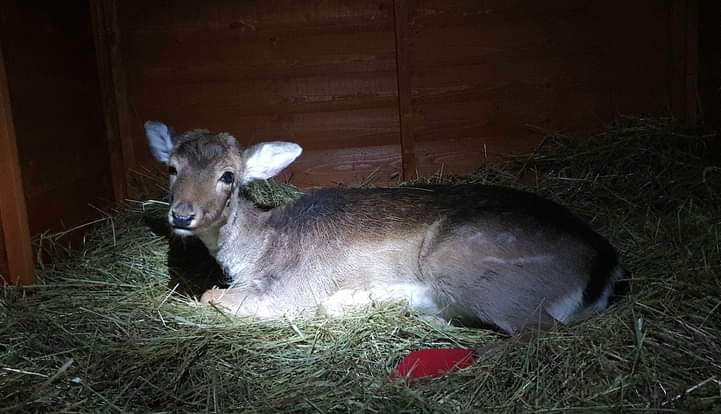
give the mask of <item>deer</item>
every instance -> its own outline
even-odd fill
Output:
[[[564,206],[529,192],[500,186],[475,184],[402,186],[383,188],[361,188],[343,187],[314,189],[285,205],[269,209],[258,207],[246,194],[248,183],[277,176],[302,154],[302,148],[294,142],[270,141],[243,147],[232,134],[198,129],[177,134],[163,122],[149,121],[144,124],[151,154],[168,168],[169,183],[168,223],[177,237],[197,236],[222,268],[229,281],[228,287],[207,289],[199,301],[235,315],[272,319],[317,312],[334,318],[376,303],[404,302],[419,316],[443,324],[463,321],[482,324],[513,336],[529,327],[567,325],[606,310],[618,293],[627,274],[613,245]]]

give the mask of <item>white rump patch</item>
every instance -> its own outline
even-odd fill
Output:
[[[590,305],[583,307],[583,289],[578,289],[548,307],[547,311],[552,317],[560,322],[565,323],[582,320],[596,313],[604,311],[609,305],[609,300],[617,281],[623,277],[625,273],[620,266],[616,266],[612,272],[607,283],[598,299]]]
[[[576,319],[576,315],[583,303],[583,289],[575,289],[569,294],[548,306],[546,310],[553,318],[559,322],[566,324]]]
[[[607,284],[598,299],[584,310],[584,313],[588,312],[588,314],[601,312],[606,309],[609,305],[610,296],[613,292],[615,286],[617,282],[625,276],[625,271],[620,267],[622,266],[617,265],[612,272]]]

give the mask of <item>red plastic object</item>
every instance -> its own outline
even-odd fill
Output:
[[[474,363],[477,357],[476,353],[473,349],[453,348],[445,348],[443,349],[423,349],[412,352],[400,361],[391,375],[392,379],[404,378],[417,379],[428,377],[436,377],[452,371],[468,367]]]

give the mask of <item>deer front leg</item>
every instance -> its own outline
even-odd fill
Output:
[[[213,288],[203,293],[200,299],[200,303],[215,305],[232,314],[239,316],[249,316],[267,319],[272,318],[278,318],[287,313],[287,309],[277,306],[269,296],[259,294],[251,289],[245,288],[233,288],[225,289]]]

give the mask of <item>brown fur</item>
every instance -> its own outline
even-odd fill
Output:
[[[265,164],[273,165],[271,176],[298,156],[300,147],[285,143],[260,144],[243,151],[229,134],[214,135],[197,131],[175,139],[168,163],[177,169],[177,178],[171,180],[171,225],[173,212],[197,217],[190,232],[200,237],[233,281],[230,289],[207,291],[201,301],[214,302],[237,314],[273,317],[321,309],[330,314],[342,313],[345,304],[366,305],[376,300],[405,300],[420,313],[446,321],[455,319],[476,320],[496,326],[504,332],[516,333],[529,324],[567,322],[604,308],[616,280],[622,273],[615,250],[601,237],[563,207],[532,194],[501,187],[473,185],[359,189],[328,189],[312,192],[285,206],[264,212],[243,196],[242,186],[252,178],[264,177]],[[233,186],[224,185],[218,177],[230,170],[237,177]]]

